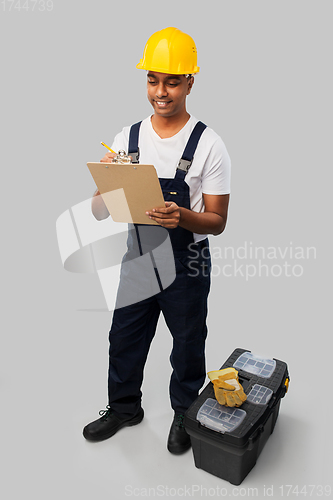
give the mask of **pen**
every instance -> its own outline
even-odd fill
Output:
[[[103,142],[101,140],[101,144],[105,147],[111,152],[115,154],[116,154],[115,151],[114,151],[108,146]]]

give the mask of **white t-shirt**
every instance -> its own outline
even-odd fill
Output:
[[[185,182],[189,185],[191,210],[203,213],[205,208],[202,194],[221,195],[230,193],[230,175],[231,161],[225,145],[220,137],[211,129],[207,127],[202,134],[195,152],[192,164],[185,178]],[[161,139],[153,129],[150,116],[141,122],[139,137],[139,144],[140,155],[139,162],[143,164],[154,164],[159,178],[174,178],[178,164],[191,133],[198,121],[193,115],[181,130],[173,136]],[[130,127],[125,127],[115,138],[111,147],[115,151],[123,150],[128,152],[128,146]],[[205,239],[207,235],[194,233],[194,241],[197,242]]]

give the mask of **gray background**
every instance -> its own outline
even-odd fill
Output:
[[[328,1],[250,1],[160,2],[54,1],[53,11],[41,11],[42,3],[21,11],[0,3],[1,70],[2,272],[3,297],[0,376],[2,481],[0,487],[4,498],[124,498],[144,491],[133,488],[157,488],[167,496],[167,488],[223,488],[229,497],[256,487],[260,498],[273,484],[274,498],[282,495],[281,485],[315,485],[314,496],[330,481],[331,460],[330,341],[329,308],[331,304],[329,247],[331,242],[328,213],[331,175],[332,98],[331,29],[332,3]],[[168,396],[170,336],[162,318],[146,366],[143,401],[146,417],[140,426],[122,430],[110,440],[97,444],[86,443],[81,434],[83,425],[96,418],[107,401],[108,332],[111,320],[97,276],[67,273],[61,266],[54,225],[61,212],[90,197],[95,188],[85,162],[99,160],[105,153],[99,141],[109,143],[122,127],[150,115],[151,109],[145,95],[145,73],[135,68],[148,38],[154,31],[172,25],[190,34],[197,44],[200,72],[188,101],[188,110],[213,128],[224,139],[232,160],[232,196],[226,233],[209,239],[214,248],[251,246],[276,247],[316,247],[316,259],[288,259],[289,263],[303,265],[302,277],[264,277],[217,276],[213,281],[209,305],[209,335],[207,345],[207,370],[218,369],[235,347],[287,361],[291,377],[290,391],[282,402],[277,426],[252,472],[235,492],[230,484],[194,467],[192,451],[175,458],[165,448],[172,415]],[[239,260],[239,264],[259,264],[256,260]],[[216,266],[225,262],[215,258]],[[192,496],[204,496],[200,490]]]

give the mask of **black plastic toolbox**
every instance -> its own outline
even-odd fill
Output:
[[[271,360],[259,358],[247,350],[237,348],[220,368],[234,367],[238,372],[239,380],[248,398],[240,408],[228,408],[221,405],[216,401],[212,381],[207,385],[185,414],[185,428],[191,439],[192,448],[196,467],[202,469],[235,485],[239,485],[255,465],[258,457],[273,430],[278,416],[281,398],[287,393],[289,378],[288,369],[286,363],[275,359]]]

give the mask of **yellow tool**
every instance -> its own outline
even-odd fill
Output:
[[[115,151],[114,151],[108,146],[103,142],[101,140],[101,145],[102,145],[107,148],[110,152],[116,154]]]
[[[214,386],[214,390],[215,396],[218,402],[222,405],[230,407],[240,407],[247,398],[241,385],[238,378],[238,371],[233,368],[225,368],[225,369],[213,371],[208,372],[208,376],[212,382]]]

